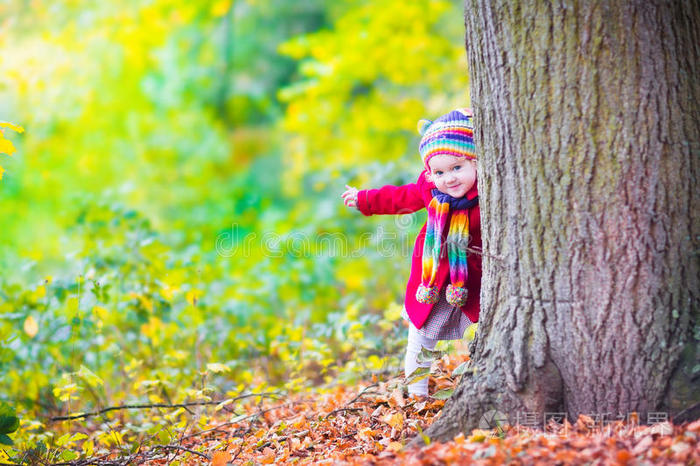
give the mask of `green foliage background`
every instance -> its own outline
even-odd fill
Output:
[[[16,408],[22,424],[13,438],[19,450],[37,443],[65,448],[63,459],[138,443],[167,442],[192,421],[185,410],[133,412],[78,422],[95,433],[89,437],[69,435],[75,424],[49,421],[52,416],[138,401],[171,403],[231,397],[243,392],[304,390],[311,386],[347,383],[370,372],[398,371],[403,334],[399,314],[412,244],[425,215],[367,218],[344,207],[339,197],[346,183],[369,187],[413,181],[420,170],[415,122],[468,103],[461,3],[455,0],[343,0],[151,1],[13,0],[0,3],[0,119],[24,126],[24,134],[5,132],[19,150],[11,157],[0,154],[5,173],[0,183],[0,398]],[[200,412],[196,422],[205,426],[212,412]]]

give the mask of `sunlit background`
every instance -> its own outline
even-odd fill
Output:
[[[22,416],[23,427],[14,439],[19,442],[48,441],[63,427],[45,422],[50,415],[135,400],[182,400],[269,386],[292,390],[354,378],[366,371],[397,370],[404,329],[399,318],[413,241],[425,217],[421,212],[404,218],[364,216],[343,206],[340,196],[346,183],[363,188],[415,181],[421,167],[416,122],[468,104],[461,0],[344,0],[154,1],[12,0],[0,2],[0,120],[24,127],[23,134],[4,126],[3,136],[17,148],[13,155],[0,154],[0,234],[0,400],[12,404]],[[126,437],[142,435],[136,427],[122,427]]]

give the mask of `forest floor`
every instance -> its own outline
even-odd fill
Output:
[[[428,442],[424,447],[411,447],[407,444],[438,418],[445,400],[431,398],[423,399],[405,398],[401,378],[397,377],[384,381],[368,380],[353,387],[340,385],[327,392],[310,392],[277,400],[261,397],[245,406],[248,412],[224,415],[225,410],[203,430],[181,438],[178,444],[136,452],[128,458],[102,457],[96,464],[111,462],[149,464],[210,464],[222,466],[228,464],[404,464],[408,465],[466,463],[490,465],[511,464],[700,464],[700,421],[676,426],[666,420],[648,425],[633,423],[634,419],[601,423],[582,414],[573,425],[565,419],[562,424],[552,420],[546,425],[529,427],[494,423],[458,436],[446,443]],[[430,394],[455,386],[456,378],[450,375],[466,358],[459,354],[443,355],[434,365],[430,381]]]

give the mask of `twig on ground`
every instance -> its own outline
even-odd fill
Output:
[[[181,407],[186,409],[187,407],[192,406],[217,405],[229,399],[214,401],[201,401],[176,404],[154,403],[156,404],[139,404],[116,406],[105,408],[101,410],[77,415],[67,416],[61,416],[50,418],[50,422],[70,420],[81,419],[99,415],[112,411],[131,409],[141,409],[164,408],[168,409]],[[232,399],[235,401],[256,396],[273,398],[282,395],[277,392],[270,392],[268,393],[256,393],[241,395]]]
[[[282,408],[287,407],[294,405],[308,403],[312,401],[293,401],[295,402],[286,403],[280,406],[276,406],[247,415],[243,417],[240,417],[233,421],[226,422],[205,430],[191,434],[182,438],[184,440],[194,437],[202,435],[214,431],[219,430],[223,427],[231,425],[240,423],[253,418],[258,417],[267,412]]]
[[[333,411],[326,416],[327,419],[333,415],[344,412],[351,412],[362,411],[362,408],[341,408]]]
[[[378,387],[379,383],[375,383],[366,387],[361,391],[357,395],[357,396],[350,401],[345,404],[343,408],[340,408],[332,411],[324,417],[327,418],[337,413],[353,410],[359,410],[359,408],[348,408],[348,406],[358,401],[361,397],[367,393],[370,388]]]
[[[200,452],[177,445],[157,445],[152,448],[153,449],[168,449],[185,451],[199,456],[204,458],[208,460],[212,460],[210,456]]]

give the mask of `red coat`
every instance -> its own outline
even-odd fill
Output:
[[[358,192],[357,201],[358,208],[364,215],[412,213],[428,206],[432,198],[431,190],[435,188],[434,184],[426,180],[424,170],[419,176],[417,182],[401,186],[388,185],[378,189],[362,190]],[[424,224],[416,239],[412,257],[411,271],[406,290],[405,307],[411,321],[417,328],[421,328],[432,310],[433,304],[426,304],[418,302],[415,297],[416,291],[421,281],[423,247],[426,228]],[[468,267],[468,277],[467,282],[468,298],[461,310],[472,322],[478,322],[481,279],[481,254],[468,253],[467,261]],[[469,221],[470,247],[481,251],[480,214],[479,205],[469,208]],[[438,266],[436,285],[442,290],[449,284],[449,265],[445,247]],[[468,199],[472,199],[479,194],[476,185],[465,194]],[[443,242],[448,231],[446,227],[443,237]]]

